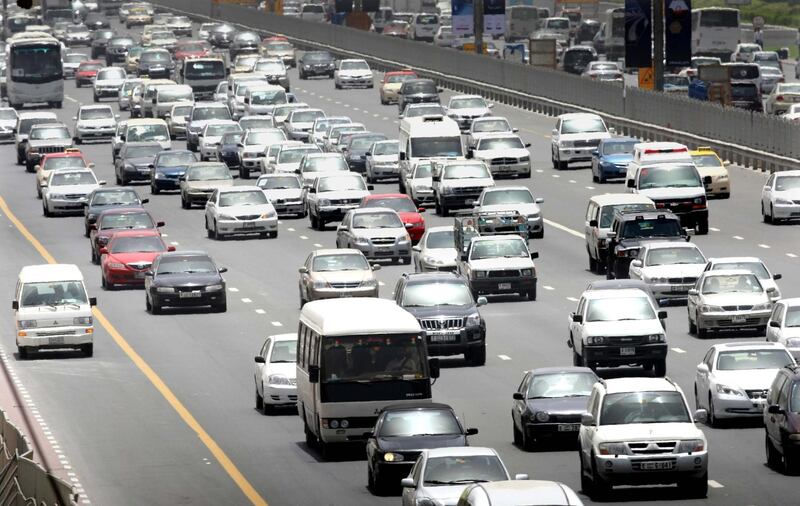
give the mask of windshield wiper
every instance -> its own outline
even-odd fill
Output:
[[[272,360],[271,363],[293,363],[296,361],[288,360]]]

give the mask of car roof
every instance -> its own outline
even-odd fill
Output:
[[[147,125],[158,124],[162,124],[166,125],[166,122],[164,120],[156,118],[136,118],[134,119],[128,119],[125,121],[128,126]]]
[[[79,158],[84,158],[83,152],[78,151],[73,152],[69,152],[47,153],[43,153],[41,158],[42,160],[46,159],[55,158],[66,158],[70,157]]]
[[[350,248],[326,248],[324,249],[319,249],[312,251],[312,255],[315,256],[336,255],[339,254],[351,254],[361,256],[364,254],[359,250]]]
[[[450,102],[451,101],[459,99],[483,99],[483,97],[479,95],[469,94],[463,94],[459,95],[455,95],[450,98]]]
[[[646,243],[642,246],[648,249],[665,249],[669,248],[698,249],[698,248],[695,244],[690,242],[668,241],[655,241],[657,242]]]
[[[395,210],[383,207],[370,207],[368,208],[355,208],[348,211],[354,215],[367,214],[388,214],[399,215]]]
[[[611,137],[609,138],[603,139],[599,142],[602,144],[627,143],[632,142],[640,143],[640,139],[635,138],[631,137]],[[602,63],[609,63],[604,61]],[[591,63],[596,63],[595,61]],[[619,194],[622,195],[624,194]]]
[[[453,411],[453,408],[449,404],[421,401],[411,401],[413,402],[396,403],[387,405],[382,408],[381,412],[392,411],[423,410],[431,409],[440,410],[448,410]]]
[[[409,196],[405,194],[395,193],[385,193],[381,194],[372,194],[368,195],[363,198],[364,201],[370,201],[384,199],[401,199],[410,200]]]
[[[428,272],[408,273],[404,274],[405,279],[407,280],[408,284],[427,283],[452,283],[456,282],[461,283],[466,283],[466,279],[456,272],[440,271],[434,271],[432,272]]]
[[[800,176],[800,170],[788,170],[790,171],[785,171],[774,173],[778,177],[784,177],[789,176],[793,177]]]
[[[536,368],[526,371],[534,375],[552,374],[561,373],[588,373],[595,374],[591,369],[587,367],[571,366],[565,366],[561,367],[544,367]]]
[[[733,256],[729,257],[712,257],[707,259],[709,263],[713,265],[719,263],[732,263],[753,262],[764,263],[761,259],[757,257],[737,256]]]
[[[34,119],[38,118],[53,119],[57,119],[56,114],[52,112],[42,111],[35,112],[23,112],[19,114],[19,120],[26,119]]]
[[[527,186],[517,185],[519,186],[503,186],[499,187],[497,186],[484,188],[483,192],[488,193],[500,191],[513,190],[523,190],[533,193]]]
[[[30,283],[56,281],[63,280],[83,280],[83,276],[77,265],[71,264],[41,264],[39,265],[33,265],[25,266],[20,270],[19,279],[24,283]]]
[[[452,225],[444,225],[440,226],[437,226],[427,227],[426,231],[427,233],[436,232],[441,232],[454,231],[455,227]]]
[[[205,251],[197,250],[183,250],[185,251],[166,252],[159,255],[163,258],[172,257],[180,257],[184,256],[188,257],[193,256],[200,256],[207,257],[211,260],[211,255]]]
[[[418,320],[404,309],[399,306],[392,300],[368,297],[340,298],[317,300],[306,303],[301,311],[300,319],[324,336],[350,335],[364,335],[387,334],[407,336],[420,334],[421,330]]]
[[[539,480],[505,480],[477,484],[472,487],[478,487],[483,489],[489,497],[489,504],[539,505],[560,506],[571,505],[570,499],[565,490],[566,486],[558,482]]]
[[[481,133],[480,140],[496,138],[513,138],[520,139],[520,136],[516,133],[508,131],[503,132],[489,132]]]
[[[581,295],[587,299],[603,299],[620,298],[643,297],[648,297],[648,294],[642,290],[637,288],[622,288],[618,289],[599,289],[587,290]]]
[[[266,338],[276,341],[293,341],[297,340],[297,333],[285,333],[283,334],[271,335]]]
[[[84,104],[79,107],[79,110],[102,109],[111,109],[113,108],[109,105],[103,104]]]
[[[751,271],[743,269],[722,269],[718,270],[712,270],[704,271],[703,274],[706,277],[726,276],[739,275],[754,275]]]
[[[592,113],[566,113],[558,116],[558,118],[562,120],[575,119],[603,119],[599,115]]]
[[[426,449],[422,452],[429,458],[447,457],[451,456],[455,457],[478,456],[499,456],[495,449],[487,447],[465,446],[461,447],[445,447]]]
[[[235,186],[220,188],[218,190],[220,194],[225,193],[248,192],[252,191],[256,191],[260,192],[263,190],[259,187],[254,185],[242,185],[240,186]]]
[[[800,306],[800,297],[795,297],[793,298],[783,298],[778,301],[779,302],[787,306],[788,307],[793,307]]]
[[[150,215],[150,213],[142,207],[127,207],[125,208],[112,208],[101,211],[101,216],[105,215],[120,214],[139,214],[144,213]]]
[[[678,391],[677,386],[670,380],[666,378],[628,377],[626,378],[617,378],[609,379],[604,381],[605,389],[608,394],[629,392],[652,391]]]
[[[161,237],[161,233],[156,229],[149,229],[144,229],[120,230],[114,233],[114,239],[121,237]]]
[[[157,142],[153,141],[132,141],[130,142],[126,142],[122,147],[126,149],[132,147],[140,147],[144,146],[161,148],[161,144]]]
[[[766,341],[762,341],[758,342],[742,342],[720,343],[713,344],[711,348],[717,351],[742,350],[776,349],[784,349],[784,347],[781,343]]]
[[[623,204],[652,204],[655,209],[655,205],[653,200],[641,194],[625,193],[616,193],[612,194],[595,195],[589,199],[600,206]]]

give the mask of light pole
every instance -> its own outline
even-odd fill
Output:
[[[476,54],[483,55],[483,39],[484,17],[484,9],[483,0],[474,0],[473,7],[474,14],[473,18],[474,22],[474,26],[475,48]]]

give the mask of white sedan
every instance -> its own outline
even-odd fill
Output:
[[[88,195],[93,191],[101,186],[106,184],[105,181],[98,181],[93,171],[88,169],[64,169],[52,172],[42,190],[42,197],[43,213],[45,217],[50,217],[56,214],[71,213],[83,213],[84,208],[88,202]]]
[[[783,220],[800,218],[800,169],[781,172],[775,172],[769,177],[762,190],[761,201],[761,212],[764,222],[776,224]]]
[[[800,358],[800,298],[789,298],[778,301],[775,305],[769,319],[766,337],[767,341],[776,342],[785,346],[796,359]]]
[[[296,376],[297,335],[289,333],[267,337],[258,355],[255,356],[255,366],[254,370],[256,409],[267,415],[272,408],[283,406],[291,407],[295,405],[297,399]]]
[[[205,227],[209,238],[220,239],[228,235],[251,234],[258,234],[262,237],[277,237],[278,233],[277,212],[259,186],[234,186],[217,189],[213,193],[206,204],[205,217]]]
[[[343,59],[338,64],[334,74],[334,84],[336,89],[340,89],[348,87],[360,87],[373,88],[373,74],[367,62],[362,59]]]

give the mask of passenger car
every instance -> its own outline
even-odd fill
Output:
[[[337,248],[351,248],[361,250],[369,260],[390,260],[394,262],[401,261],[405,264],[410,264],[411,258],[411,239],[397,212],[391,209],[365,208],[351,210],[345,215],[337,229],[336,244]]]
[[[480,95],[456,95],[450,98],[447,107],[447,115],[457,122],[462,132],[468,132],[474,119],[491,115],[491,109],[494,105],[486,102]]]
[[[312,228],[323,231],[327,222],[341,220],[348,211],[359,206],[362,198],[368,194],[372,187],[366,184],[361,176],[357,174],[350,174],[334,175],[317,176],[307,190],[305,196],[307,210]]]
[[[587,403],[593,384],[599,379],[590,368],[579,367],[551,367],[533,369],[525,372],[522,381],[514,393],[511,411],[513,437],[514,443],[526,451],[531,451],[546,440],[558,439],[573,442],[580,427],[581,416],[586,410]]]
[[[260,188],[272,204],[279,216],[284,215],[295,215],[299,217],[305,217],[306,213],[305,206],[301,196],[303,191],[301,180],[297,175],[291,174],[267,174],[259,177],[255,184]]]
[[[655,241],[663,242],[668,241],[681,242],[689,240],[688,231],[681,227],[680,219],[672,213],[667,211],[623,211],[615,210],[611,223],[611,230],[606,233],[606,246],[604,254],[607,262],[605,268],[607,279],[616,279],[628,277],[631,263],[638,254],[640,249],[644,244]]]
[[[124,186],[133,181],[150,181],[151,177],[151,169],[155,156],[162,151],[161,145],[156,142],[126,142],[122,147],[115,162],[115,178],[118,185]]]
[[[455,271],[457,268],[458,253],[455,245],[454,232],[454,227],[452,226],[443,226],[429,227],[417,245],[412,248],[414,252],[413,259],[416,272],[439,271]]]
[[[180,178],[185,174],[187,167],[197,161],[194,154],[188,150],[169,150],[167,151],[161,151],[156,154],[152,162],[150,176],[150,189],[152,194],[156,195],[163,191],[176,190],[180,190]]]
[[[51,173],[42,192],[42,200],[43,216],[49,217],[59,214],[75,212],[82,212],[88,200],[88,195],[98,187],[105,185],[105,181],[98,181],[92,169],[62,169]]]
[[[611,137],[613,132],[607,127],[600,116],[588,113],[569,113],[558,116],[556,125],[552,132],[551,138],[553,167],[560,170],[567,169],[570,163],[591,161],[592,153],[602,140]]]
[[[689,243],[673,242],[656,242],[644,243],[633,261],[631,261],[629,268],[629,278],[634,279],[641,279],[650,286],[656,299],[660,304],[671,301],[684,301],[688,296],[688,290],[694,287],[697,279],[703,271],[707,262],[706,258],[696,245]]]
[[[228,168],[225,164],[218,162],[197,162],[187,166],[185,174],[179,178],[180,183],[181,201],[181,206],[185,209],[189,209],[197,203],[205,204],[211,196],[214,191],[218,189],[233,186],[233,179]]]
[[[402,70],[398,71],[392,71],[384,73],[379,90],[380,103],[384,105],[393,103],[397,101],[397,93],[405,80],[416,78],[418,77],[414,71],[408,70]]]
[[[175,247],[165,245],[159,232],[153,228],[143,230],[120,230],[113,235],[107,245],[100,249],[101,259],[101,286],[107,290],[112,290],[118,285],[124,285],[143,286],[145,274],[157,256],[168,251],[175,251]]]
[[[705,269],[706,271],[717,270],[742,269],[746,270],[754,274],[765,289],[772,302],[779,300],[782,296],[776,281],[782,279],[782,275],[777,273],[773,274],[767,267],[761,259],[757,257],[715,257],[709,258]]]
[[[795,298],[782,299],[775,303],[768,323],[766,339],[767,341],[780,343],[786,347],[795,359],[800,358],[800,299]]]
[[[108,97],[118,97],[120,89],[127,76],[124,69],[117,67],[106,67],[97,71],[93,83],[93,98],[94,102],[99,102],[101,98]]]
[[[415,403],[391,404],[382,409],[374,428],[366,443],[368,482],[368,488],[374,493],[381,493],[386,490],[399,488],[401,479],[407,475],[419,455],[422,448],[435,448],[468,446],[467,437],[477,434],[479,430],[472,428],[464,428],[451,407],[445,404],[425,402]],[[388,371],[401,366],[392,359],[387,365]]]
[[[368,64],[365,60],[357,59],[344,59],[339,61],[333,75],[335,88],[340,89],[348,87],[357,87],[362,86],[368,88],[373,88],[373,74]]]
[[[708,487],[708,444],[705,436],[695,423],[705,421],[706,410],[696,410],[692,418],[684,393],[675,382],[667,378],[617,378],[595,383],[588,404],[588,412],[582,416],[579,434],[581,488],[593,501],[609,496],[614,485],[677,484],[681,492],[693,497],[706,497]]]
[[[332,55],[326,51],[307,51],[300,56],[297,63],[298,73],[301,80],[307,79],[312,76],[326,76],[333,79],[336,66],[335,61]]]
[[[766,327],[772,308],[772,303],[768,294],[756,275],[744,269],[707,270],[699,277],[695,288],[689,290],[687,308],[690,333],[704,339],[710,331],[732,329],[753,331],[760,335],[765,335]]]
[[[399,171],[399,142],[395,140],[374,141],[365,154],[365,173],[368,182],[373,183],[380,179],[384,179],[388,178],[393,179],[398,177]]]
[[[170,79],[174,71],[176,66],[171,54],[168,50],[161,48],[147,48],[140,54],[136,73],[138,77],[146,76],[155,79],[159,78]]]
[[[118,115],[115,115],[111,107],[104,105],[82,105],[79,109],[77,115],[72,118],[75,122],[74,135],[74,140],[76,144],[82,143],[84,139],[91,138],[111,138],[116,131]]]
[[[215,161],[216,157],[218,145],[224,133],[241,131],[241,127],[234,120],[216,120],[207,122],[198,135],[198,151],[200,154],[200,161]]]
[[[370,265],[362,252],[356,249],[343,249],[319,249],[311,252],[306,259],[304,265],[299,268],[299,285],[300,307],[313,300],[343,297],[378,297],[379,291],[379,284],[372,271],[380,270],[380,265]]]
[[[512,176],[523,178],[530,178],[531,172],[530,154],[527,149],[531,144],[523,142],[518,135],[506,133],[483,134],[477,141],[475,146],[470,148],[467,157],[482,161],[489,167],[493,177]]]
[[[407,195],[397,194],[374,194],[363,198],[360,205],[361,208],[378,208],[391,209],[397,212],[401,219],[413,243],[416,244],[421,238],[425,230],[425,221],[421,214],[425,208],[417,208],[412,201]]]
[[[295,406],[297,399],[296,374],[297,350],[297,337],[295,333],[268,336],[255,359],[254,377],[255,387],[256,409],[267,415],[274,407],[289,406]]]
[[[321,109],[315,109],[309,108],[307,109],[297,109],[290,111],[286,119],[283,123],[283,128],[288,139],[293,140],[308,141],[309,134],[315,120],[325,117],[325,112]]]
[[[43,188],[46,184],[49,177],[50,173],[56,170],[67,168],[85,168],[94,169],[95,165],[92,163],[87,163],[82,153],[78,150],[73,148],[64,152],[56,153],[43,154],[38,164],[34,168],[36,175],[35,174],[37,196],[41,199]]]
[[[526,240],[514,234],[482,236],[475,237],[470,240],[466,251],[461,254],[458,263],[458,272],[468,279],[474,297],[485,294],[498,295],[516,294],[534,301],[537,295],[537,273],[533,260],[538,257],[538,253],[529,251]]]
[[[790,170],[771,174],[764,186],[761,194],[761,212],[764,223],[778,224],[783,220],[795,219],[800,218],[800,170]]]
[[[278,237],[278,221],[275,209],[258,186],[237,186],[216,189],[208,199],[205,209],[205,226],[208,237],[220,240],[227,235],[259,234],[263,237]]]
[[[187,307],[210,306],[213,311],[222,312],[227,311],[225,279],[220,275],[227,272],[227,268],[217,266],[207,253],[197,251],[166,252],[156,257],[151,269],[145,274],[146,310],[152,314],[160,314],[165,306],[178,308]]]
[[[399,189],[401,193],[408,194],[417,205],[422,205],[434,201],[433,181],[432,178],[433,165],[430,160],[422,159],[410,163],[405,170],[401,170],[399,185]]]
[[[773,381],[767,397],[767,405],[763,415],[763,419],[765,427],[765,444],[767,465],[775,469],[780,469],[787,474],[795,472],[798,466],[798,434],[800,434],[800,421],[797,416],[800,412],[800,399],[798,399],[800,374],[800,367],[794,365],[785,367],[779,370]]]
[[[434,164],[432,176],[433,199],[435,204],[436,215],[447,217],[452,209],[467,208],[472,207],[484,190],[496,186],[491,173],[483,161],[471,160],[467,161],[450,160]]]
[[[767,97],[765,103],[765,112],[769,114],[780,114],[787,113],[793,104],[800,102],[800,84],[796,83],[778,83]]]
[[[410,79],[403,82],[397,94],[398,114],[403,114],[407,106],[411,104],[426,103],[432,103],[439,104],[440,100],[439,95],[440,90],[436,85],[434,81],[430,79]]]
[[[89,60],[89,56],[82,53],[70,53],[65,54],[63,58],[63,71],[65,79],[74,78],[75,75],[80,64],[81,63]]]
[[[786,366],[795,366],[795,361],[783,345],[771,342],[763,343],[736,342],[713,345],[705,355],[702,361],[697,367],[694,385],[696,408],[707,408],[709,425],[716,427],[725,419],[748,417],[762,417],[765,410],[769,389],[779,370]]]
[[[476,483],[468,486],[462,493],[456,506],[479,506],[487,504],[498,505],[512,505],[525,504],[529,506],[584,506],[575,492],[567,486],[560,482],[539,480],[522,480],[518,481],[497,481],[486,483]]]
[[[722,161],[716,153],[709,147],[701,146],[690,152],[693,161],[700,175],[705,181],[706,177],[711,177],[711,182],[705,184],[706,192],[707,196],[715,196],[721,198],[729,198],[731,190],[731,182],[727,167],[728,163]]]
[[[624,75],[622,70],[617,62],[605,61],[592,61],[587,64],[581,76],[600,81],[622,81]]]
[[[466,144],[468,149],[476,146],[478,140],[485,136],[497,133],[512,134],[517,133],[519,129],[512,128],[506,118],[497,116],[485,116],[473,119],[467,135],[467,139]]]
[[[90,236],[91,227],[96,221],[99,215],[107,209],[140,208],[145,204],[149,202],[149,199],[141,199],[137,193],[131,189],[116,187],[102,187],[96,189],[88,196],[86,205],[84,208],[84,234],[86,238]]]
[[[119,208],[102,211],[94,224],[90,226],[91,263],[99,264],[101,256],[100,250],[107,245],[112,236],[122,230],[140,230],[149,229],[156,230],[164,226],[164,222],[156,222],[148,212],[141,208]]]
[[[475,211],[479,213],[515,212],[524,218],[528,232],[528,238],[544,238],[544,223],[540,205],[545,201],[542,197],[535,198],[529,189],[523,186],[512,187],[508,186],[500,187],[496,186],[483,190],[475,204]]]
[[[592,180],[601,184],[605,183],[610,179],[624,179],[627,173],[627,165],[633,158],[633,146],[641,141],[637,139],[629,137],[611,137],[600,141],[596,149],[592,151]]]
[[[73,147],[74,142],[67,127],[61,123],[41,123],[32,126],[29,131],[27,140],[25,144],[24,159],[27,172],[34,172],[34,168],[39,162],[42,155],[48,153],[62,152]]]

